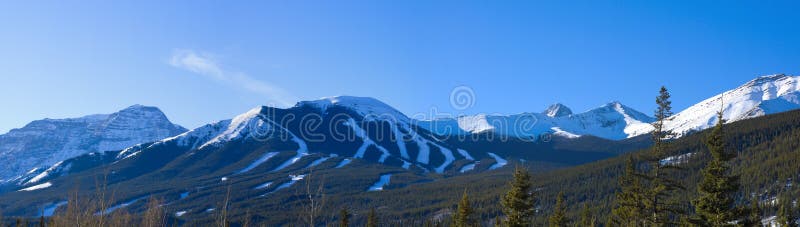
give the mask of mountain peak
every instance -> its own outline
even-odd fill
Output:
[[[323,111],[330,107],[334,106],[346,108],[356,112],[368,119],[381,119],[394,118],[394,120],[398,120],[405,121],[409,119],[399,111],[385,103],[374,98],[368,97],[346,96],[335,96],[333,97],[326,97],[316,100],[298,102],[294,107],[309,106],[319,109]]]
[[[604,106],[613,107],[625,107],[625,105],[624,105],[619,101],[611,101],[604,105]]]
[[[559,117],[568,116],[572,114],[573,112],[566,106],[560,103],[556,103],[550,106],[542,113],[550,117]]]
[[[142,104],[136,104],[129,106],[117,112],[158,112],[163,114],[163,113],[158,107],[141,105]]]
[[[0,158],[6,159],[12,157],[16,160],[14,165],[0,167],[0,179],[4,179],[24,173],[31,169],[49,166],[57,162],[91,152],[115,151],[141,143],[154,141],[179,134],[187,130],[186,129],[170,122],[164,113],[157,108],[139,105],[134,105],[111,114],[97,114],[74,118],[58,119],[48,119],[34,121],[19,129],[13,129],[6,134],[0,136]]]

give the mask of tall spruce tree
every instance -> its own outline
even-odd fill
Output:
[[[596,217],[593,216],[590,211],[587,203],[584,203],[581,212],[581,217],[579,225],[581,226],[588,227],[595,227],[596,225]]]
[[[506,216],[505,224],[509,227],[525,227],[530,226],[534,213],[535,195],[533,194],[532,187],[531,177],[527,170],[518,166],[515,170],[512,181],[510,183],[510,189],[503,197],[501,202],[503,207],[502,211]]]
[[[793,204],[793,198],[788,196],[784,196],[779,199],[780,205],[778,212],[777,220],[781,227],[796,227],[798,226],[797,222],[798,218],[796,209],[794,209]]]
[[[624,175],[620,176],[618,180],[620,189],[615,196],[615,204],[608,224],[612,224],[616,226],[635,226],[644,225],[645,215],[644,194],[642,185],[635,165],[636,165],[632,155],[629,155],[625,165],[625,170]]]
[[[696,212],[695,224],[706,226],[735,226],[732,223],[738,219],[739,213],[737,208],[734,203],[736,194],[739,189],[739,177],[731,173],[731,168],[729,162],[736,157],[736,153],[726,151],[726,146],[723,133],[723,125],[725,121],[723,118],[722,112],[718,112],[718,120],[705,142],[708,149],[711,155],[711,159],[701,171],[704,180],[697,187],[699,197],[693,201]]]
[[[569,221],[566,216],[566,208],[564,202],[564,193],[562,190],[558,195],[555,206],[553,209],[553,213],[549,218],[549,226],[552,227],[563,227],[567,226]]]
[[[679,190],[685,189],[680,182],[674,179],[674,170],[681,169],[674,165],[662,165],[660,161],[665,158],[668,147],[668,140],[672,137],[672,133],[665,128],[665,123],[670,116],[672,116],[670,94],[666,88],[662,86],[656,99],[657,108],[655,112],[655,116],[656,120],[652,123],[654,129],[652,133],[653,145],[650,152],[646,156],[646,160],[649,166],[648,171],[642,174],[636,175],[647,182],[643,191],[645,214],[646,216],[645,225],[652,226],[678,225],[679,216],[685,214],[684,206],[673,199],[674,194]]]
[[[340,227],[347,227],[349,226],[349,222],[350,214],[347,207],[345,207],[340,210],[340,215],[339,213],[340,219]]]
[[[462,198],[458,205],[457,212],[454,218],[454,226],[458,227],[462,227],[475,226],[476,224],[474,218],[473,210],[470,202],[468,196],[466,189],[463,194]]]
[[[373,207],[368,214],[367,219],[366,227],[377,227],[378,225],[378,221],[376,212],[374,207]]]

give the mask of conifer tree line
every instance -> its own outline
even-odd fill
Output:
[[[687,203],[674,199],[676,194],[685,193],[686,187],[673,177],[682,170],[678,165],[662,162],[667,156],[666,152],[674,135],[665,129],[665,122],[672,116],[670,96],[670,92],[662,86],[656,99],[657,106],[652,135],[653,144],[649,151],[640,156],[628,155],[624,168],[624,172],[618,179],[619,189],[614,198],[614,203],[609,220],[605,221],[606,226],[762,226],[763,212],[757,200],[749,201],[741,201],[736,198],[741,197],[739,177],[733,173],[730,162],[736,157],[737,152],[730,149],[724,139],[724,120],[722,109],[717,114],[717,122],[705,140],[706,150],[711,158],[701,170],[702,180],[697,183],[697,197]],[[598,225],[585,203],[580,213],[580,219],[573,221],[566,217],[563,191],[555,199],[555,206],[548,212],[536,210],[537,196],[532,188],[531,177],[523,168],[517,168],[509,185],[509,189],[501,201],[503,210],[502,222],[494,222],[508,227],[527,226],[596,226]],[[777,223],[781,226],[798,226],[794,221],[798,219],[796,206],[792,202],[794,198],[785,197],[779,199],[781,203],[777,216]],[[534,217],[542,213],[550,213],[546,223],[533,223]]]

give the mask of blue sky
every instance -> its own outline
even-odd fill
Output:
[[[513,113],[542,110],[548,105],[559,101],[579,112],[616,100],[649,114],[659,86],[665,85],[672,90],[674,107],[679,110],[719,92],[735,87],[759,75],[781,73],[797,75],[800,67],[800,22],[794,1],[753,1],[749,3],[725,1],[549,1],[277,1],[273,2],[189,1],[134,1],[113,4],[108,1],[40,2],[32,4],[4,3],[0,10],[0,134],[36,119],[73,117],[96,113],[110,113],[133,104],[157,105],[175,122],[191,128],[211,121],[229,118],[258,105],[290,105],[296,101],[343,94],[375,97],[407,113],[428,112],[433,106],[442,112],[466,113]],[[468,85],[477,97],[472,108],[455,111],[448,102],[452,88]]]

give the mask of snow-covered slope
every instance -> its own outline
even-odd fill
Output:
[[[673,116],[666,124],[666,128],[679,136],[695,131],[706,129],[716,124],[716,113],[722,109],[725,119],[729,122],[797,109],[800,109],[800,76],[789,76],[782,74],[774,75],[762,76],[750,81],[739,87],[709,98],[686,109]]]
[[[365,118],[365,120],[388,120],[398,122],[408,122],[409,118],[399,111],[392,107],[376,99],[369,97],[343,96],[337,96],[333,97],[327,97],[316,100],[299,102],[294,106],[297,107],[310,106],[319,109],[322,113],[328,108],[334,106],[342,107],[354,111]]]
[[[60,119],[46,119],[34,121],[19,129],[13,129],[6,134],[0,136],[0,158],[7,161],[5,165],[0,166],[0,179],[7,181],[23,174],[39,172],[33,169],[43,170],[63,160],[91,152],[112,151],[121,150],[136,144],[158,140],[184,132],[186,129],[170,122],[164,114],[158,108],[138,105],[134,105],[115,113],[92,115],[78,118]]]
[[[572,114],[571,110],[562,104],[556,104],[548,108],[542,113],[526,113],[511,115],[482,115],[464,116],[456,118],[446,118],[429,121],[422,121],[416,122],[421,126],[440,135],[464,134],[490,132],[512,137],[537,139],[541,134],[548,133],[568,137],[576,137],[582,135],[590,135],[615,140],[627,138],[643,134],[648,132],[653,128],[649,125],[653,118],[624,105],[618,102],[612,102],[596,108],[579,114]]]

